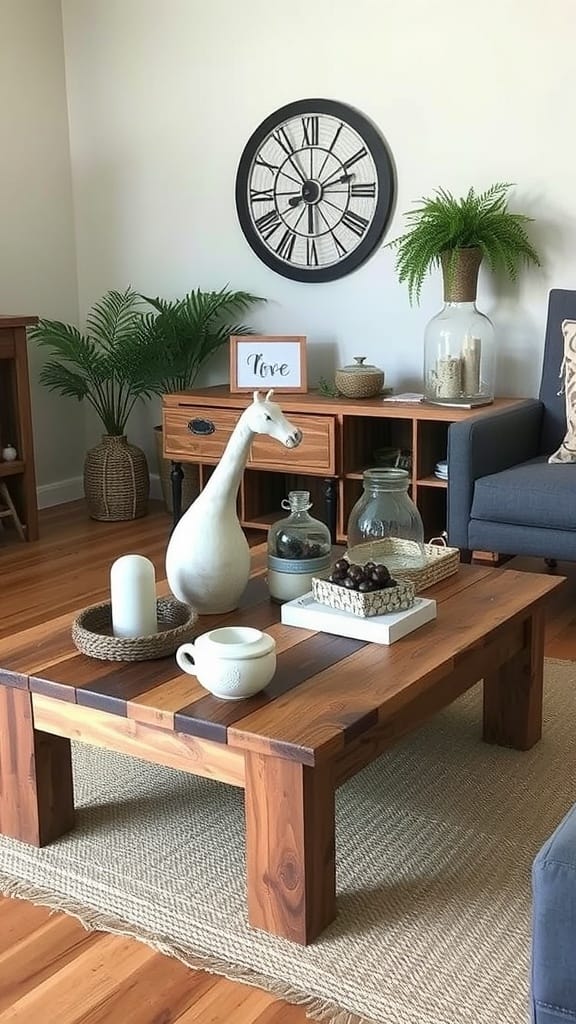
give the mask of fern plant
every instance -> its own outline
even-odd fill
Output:
[[[156,353],[157,370],[155,390],[158,394],[186,390],[192,387],[203,364],[229,340],[230,335],[246,335],[254,332],[244,324],[231,322],[231,317],[243,312],[262,299],[243,291],[231,291],[226,289],[204,292],[197,288],[178,300],[170,300],[141,296],[154,309],[143,316],[141,327],[143,347]]]
[[[156,353],[146,342],[141,329],[142,317],[140,296],[129,288],[122,292],[111,290],[93,306],[86,318],[86,330],[83,334],[77,327],[57,321],[42,319],[29,332],[30,338],[40,346],[49,349],[51,357],[40,371],[40,382],[50,390],[81,401],[85,400],[95,409],[107,434],[120,436],[124,434],[132,409],[139,398],[150,398],[156,391],[158,373]]]
[[[478,248],[492,271],[507,273],[513,279],[517,278],[522,263],[540,265],[540,257],[528,237],[525,226],[532,218],[508,210],[508,191],[513,186],[509,183],[498,183],[479,195],[472,187],[464,197],[457,199],[449,192],[442,188],[435,190],[432,196],[419,199],[419,206],[406,214],[408,229],[403,235],[387,244],[397,250],[396,268],[400,282],[408,285],[410,302],[419,302],[423,281],[433,267],[440,266],[443,254],[450,253],[445,261],[448,284],[453,277],[457,259],[457,250],[464,248]]]

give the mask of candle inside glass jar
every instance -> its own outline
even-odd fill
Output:
[[[153,563],[146,557],[134,553],[120,557],[112,564],[110,576],[113,636],[131,638],[151,635],[158,632],[156,602],[155,571]]]

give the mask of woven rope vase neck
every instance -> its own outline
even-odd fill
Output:
[[[445,302],[476,302],[479,271],[483,256],[482,251],[477,248],[461,248],[442,252],[441,259]]]
[[[124,521],[139,518],[147,514],[149,493],[149,473],[145,454],[140,448],[127,442],[126,436],[103,435],[100,443],[87,452],[84,467],[84,489],[90,517],[100,521]]]

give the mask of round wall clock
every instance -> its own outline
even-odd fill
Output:
[[[236,181],[236,204],[241,227],[250,245],[264,263],[281,275],[298,281],[323,282],[337,279],[356,269],[376,248],[390,219],[394,195],[394,172],[391,158],[383,139],[368,119],[347,104],[323,99],[306,99],[286,105],[273,113],[260,124],[247,143],[240,159]]]

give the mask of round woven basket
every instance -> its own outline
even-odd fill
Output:
[[[358,365],[344,367],[337,369],[335,375],[335,384],[339,392],[346,397],[357,399],[375,397],[382,392],[384,381],[384,372],[376,367],[362,365],[366,357],[354,357]]]
[[[149,473],[145,454],[141,449],[127,442],[126,436],[103,435],[100,443],[87,452],[84,467],[84,489],[90,517],[100,521],[124,521],[139,518],[147,514],[149,491]]]
[[[158,633],[136,638],[121,638],[112,635],[112,611],[110,601],[88,607],[79,613],[72,626],[72,639],[78,650],[90,657],[102,660],[121,661],[137,661],[158,659],[174,654],[180,644],[193,639],[198,616],[196,611],[187,605],[171,597],[157,599]]]

